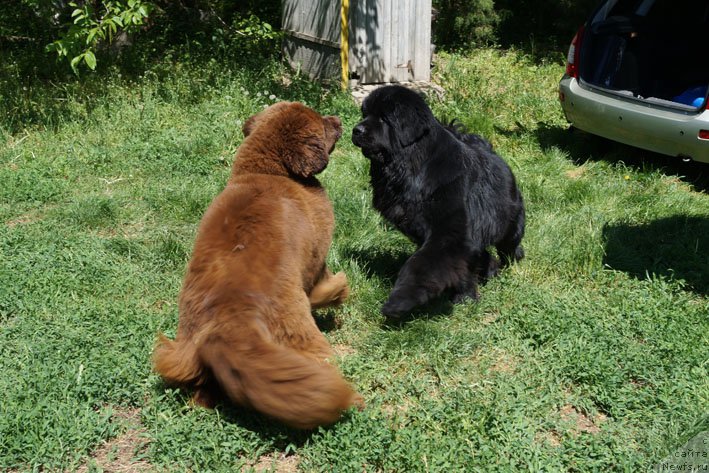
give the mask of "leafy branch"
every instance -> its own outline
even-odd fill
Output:
[[[56,52],[60,58],[67,58],[74,73],[78,74],[80,64],[85,64],[91,71],[96,68],[96,52],[100,44],[111,44],[118,31],[129,33],[136,31],[147,22],[149,16],[154,7],[153,3],[141,0],[103,0],[95,4],[89,1],[72,1],[68,5],[74,9],[71,13],[72,22],[63,36],[47,45],[47,50]]]

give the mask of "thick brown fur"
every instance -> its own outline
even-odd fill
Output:
[[[280,102],[250,118],[243,126],[245,138],[237,153],[229,182],[224,190],[212,203],[202,219],[179,299],[179,323],[175,341],[160,334],[153,356],[154,368],[168,383],[194,390],[193,402],[211,408],[224,394],[235,404],[255,409],[295,428],[308,429],[338,421],[343,410],[353,405],[361,406],[361,398],[326,360],[332,355],[331,347],[314,322],[310,309],[341,304],[350,291],[344,273],[332,274],[325,265],[334,225],[333,209],[325,191],[314,176],[327,166],[329,155],[342,132],[340,119],[331,115],[323,117],[300,103]]]

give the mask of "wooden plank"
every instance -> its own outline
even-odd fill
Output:
[[[349,35],[350,48],[349,55],[350,74],[359,78],[359,83],[403,82],[413,80],[430,80],[431,0],[350,0]],[[322,0],[284,0],[283,28],[286,33],[284,41],[284,52],[290,63],[300,67],[312,77],[321,77],[336,74],[340,59],[338,54],[340,29],[339,18],[340,1]]]
[[[283,5],[283,13],[282,28],[285,33],[282,49],[285,57],[292,67],[303,72],[312,78],[323,80],[333,80],[340,76],[339,37],[340,32],[339,17],[340,2],[333,2],[329,0],[284,0]]]
[[[431,18],[432,0],[417,0],[416,9],[416,16],[419,20],[416,23],[416,29],[415,36],[418,42],[413,55],[413,79],[419,81],[430,81],[431,53]],[[423,17],[427,21],[421,21]]]
[[[327,0],[285,0],[283,8],[283,29],[300,33],[319,38],[323,40],[339,44],[339,37],[340,27],[339,22],[340,2],[334,2]]]

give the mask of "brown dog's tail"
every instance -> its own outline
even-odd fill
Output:
[[[176,340],[174,341],[167,338],[164,334],[160,333],[153,354],[153,365],[155,370],[168,384],[184,386],[199,384],[203,381],[204,375],[204,369],[198,358],[196,350],[197,346],[192,343]]]
[[[255,334],[249,339],[230,340],[223,335],[214,333],[199,348],[200,359],[209,367],[223,389],[233,402],[251,407],[296,428],[309,429],[337,421],[344,410],[358,402],[358,397],[336,369],[327,363],[308,358],[294,350],[274,343]]]
[[[215,330],[200,337],[201,341],[197,344],[174,341],[161,337],[154,356],[155,369],[167,382],[183,385],[203,383],[206,372],[210,372],[233,403],[249,407],[275,418],[292,427],[303,429],[309,429],[333,423],[339,419],[343,411],[353,405],[361,406],[361,399],[342,377],[336,368],[327,363],[309,358],[290,348],[272,342],[262,331],[244,329],[236,336],[228,331]]]

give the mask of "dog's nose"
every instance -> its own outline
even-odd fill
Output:
[[[364,126],[360,124],[357,124],[353,129],[352,134],[357,137],[363,135],[365,131],[365,130]]]

